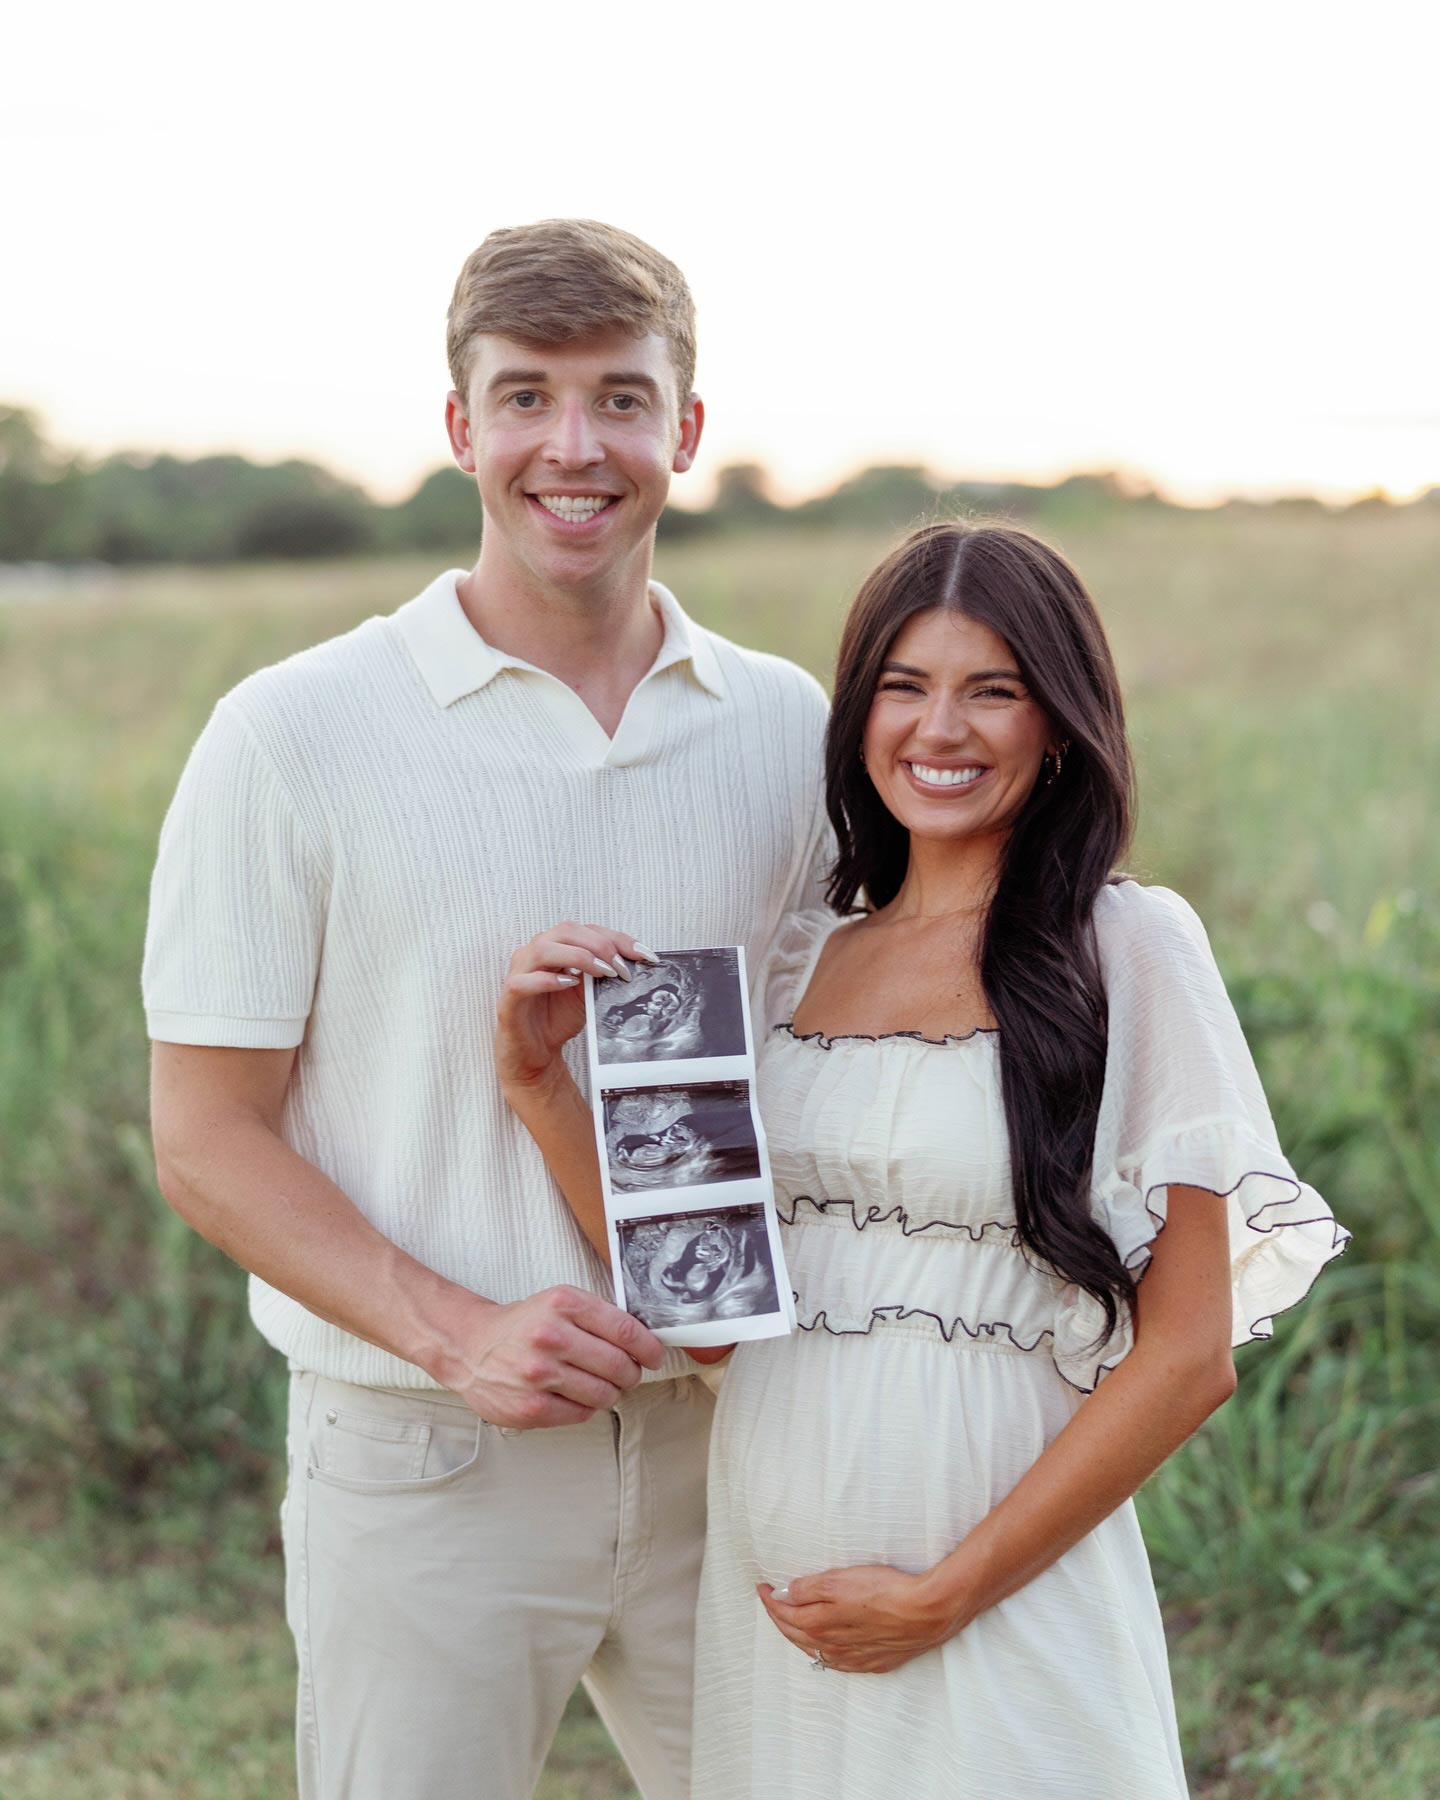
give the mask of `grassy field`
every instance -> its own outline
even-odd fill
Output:
[[[1175,513],[1138,507],[1057,534],[1101,602],[1122,665],[1141,770],[1142,826],[1131,868],[1182,890],[1203,915],[1256,1049],[1287,1149],[1356,1236],[1302,1308],[1279,1321],[1275,1344],[1242,1352],[1240,1392],[1139,1497],[1167,1621],[1192,1790],[1206,1800],[1405,1800],[1440,1791],[1440,1563],[1433,1551],[1440,1455],[1440,843],[1430,823],[1440,776],[1440,509]],[[216,697],[251,669],[398,604],[431,577],[435,564],[127,574],[0,606],[0,1487],[0,1792],[9,1800],[263,1800],[290,1793],[290,1652],[281,1617],[274,1456],[280,1433],[281,1370],[244,1320],[241,1276],[171,1216],[153,1187],[146,1131],[146,1052],[136,976],[153,842],[182,759]],[[842,609],[880,540],[799,534],[680,545],[657,568],[704,623],[828,674]],[[592,1714],[576,1700],[540,1791],[547,1800],[609,1800],[631,1792]]]

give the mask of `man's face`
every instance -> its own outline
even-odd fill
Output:
[[[668,340],[655,333],[639,340],[617,330],[563,345],[540,346],[482,333],[473,351],[468,396],[451,395],[446,419],[457,464],[476,478],[486,517],[486,550],[546,587],[589,589],[647,571],[655,527],[666,499],[671,475],[691,467],[703,422],[702,404],[694,397],[679,407]]]

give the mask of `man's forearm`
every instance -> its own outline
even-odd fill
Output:
[[[479,1313],[493,1304],[430,1270],[377,1231],[335,1183],[285,1143],[263,1120],[248,1113],[207,1125],[202,1139],[164,1146],[156,1154],[163,1193],[178,1214],[232,1259],[325,1320],[423,1369],[444,1386],[462,1387],[469,1372],[463,1347]]]
[[[534,1429],[580,1422],[615,1400],[664,1359],[664,1347],[640,1322],[586,1289],[562,1283],[505,1303],[484,1298],[428,1269],[378,1231],[334,1182],[285,1143],[278,1129],[294,1062],[292,1051],[175,1045],[159,1040],[152,1055],[152,1115],[160,1187],[179,1215],[232,1258],[321,1318],[421,1368],[442,1386],[460,1394],[480,1417],[503,1428]]]

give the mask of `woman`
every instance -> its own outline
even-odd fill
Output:
[[[1129,841],[1131,768],[1114,665],[1091,599],[1068,564],[1034,537],[1010,528],[948,524],[917,531],[864,583],[843,632],[827,751],[828,804],[839,847],[826,911],[789,917],[758,983],[759,1089],[801,1328],[790,1337],[741,1345],[726,1376],[712,1434],[709,1525],[697,1657],[695,1800],[869,1800],[886,1795],[1043,1800],[1173,1800],[1186,1792],[1158,1607],[1130,1496],[1235,1388],[1231,1344],[1270,1334],[1272,1316],[1298,1300],[1348,1236],[1283,1158],[1254,1068],[1198,919],[1181,898],[1112,874]],[[597,1177],[564,1142],[566,1107],[533,1098],[561,1020],[554,991],[576,950],[547,933],[518,954],[501,1008],[501,1064],[511,1093],[596,1245],[604,1243]],[[602,958],[636,949],[621,933],[568,934]]]

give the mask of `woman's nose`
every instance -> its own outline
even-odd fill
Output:
[[[928,744],[953,746],[959,744],[969,733],[969,720],[962,700],[940,695],[932,698],[922,714],[916,730],[917,738]]]

